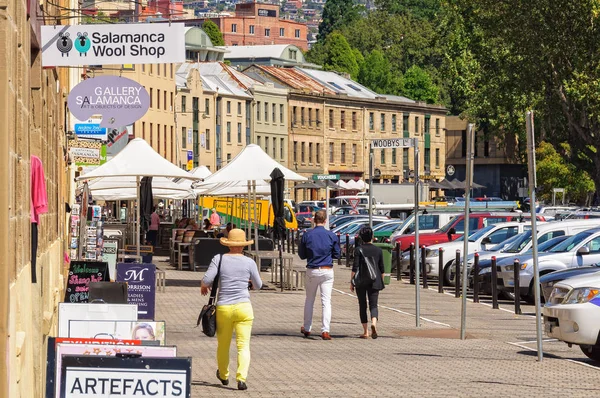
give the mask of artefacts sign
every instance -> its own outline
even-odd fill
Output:
[[[108,398],[112,397],[131,398],[158,396],[164,398],[191,398],[191,358],[129,358],[98,356],[71,356],[67,355],[62,358],[60,398]]]
[[[119,263],[117,266],[117,282],[128,282],[128,304],[137,304],[138,308],[138,319],[154,319],[155,309],[156,282],[155,278],[156,266],[152,264]]]
[[[108,263],[102,262],[71,261],[64,301],[70,303],[76,303],[87,302],[88,300],[89,283],[94,282],[109,281]]]
[[[166,63],[185,63],[185,28],[183,23],[161,24],[144,24],[93,24],[87,25],[41,26],[42,46],[42,67],[60,66],[103,65]]]
[[[69,94],[67,102],[70,111],[77,119],[85,120],[95,115],[101,115],[102,119],[99,124],[100,127],[115,128],[131,124],[145,115],[150,105],[150,96],[144,87],[131,79],[117,76],[100,76],[95,78],[88,79],[76,85]]]

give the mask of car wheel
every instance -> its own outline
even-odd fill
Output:
[[[533,286],[534,281],[532,280],[529,287],[527,295],[524,297],[525,301],[529,304],[535,304],[534,285]],[[545,300],[541,284],[540,285],[540,302],[542,306],[545,302]],[[541,274],[540,272],[540,277],[548,273],[550,272],[542,272]]]
[[[595,361],[596,361],[600,362],[600,346],[598,345],[581,345],[580,348],[583,353],[589,358]]]
[[[455,265],[453,261],[451,261],[446,266],[445,265],[443,279],[444,277],[444,285],[450,286],[452,287],[456,286],[456,274]]]
[[[501,293],[501,297],[507,300],[514,301],[515,297],[515,296],[513,292],[503,291]]]

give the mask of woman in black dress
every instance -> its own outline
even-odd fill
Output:
[[[359,237],[363,243],[355,249],[354,262],[351,275],[351,291],[356,290],[359,303],[359,312],[361,321],[363,328],[363,334],[358,337],[367,339],[369,337],[368,328],[367,305],[367,298],[371,317],[371,338],[377,339],[378,301],[379,291],[384,288],[383,276],[384,270],[382,250],[371,243],[373,236],[372,228],[364,227],[359,231]]]

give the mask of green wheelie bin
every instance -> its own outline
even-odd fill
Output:
[[[389,243],[372,243],[376,246],[382,249],[383,254],[384,272],[383,277],[385,285],[389,285],[391,280],[392,260],[392,254],[394,246]]]

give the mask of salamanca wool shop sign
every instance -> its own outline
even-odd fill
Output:
[[[42,26],[42,63],[43,67],[62,66],[136,64],[161,63],[174,63],[185,62],[185,28],[183,23],[167,24],[144,24],[103,24],[52,26]]]

